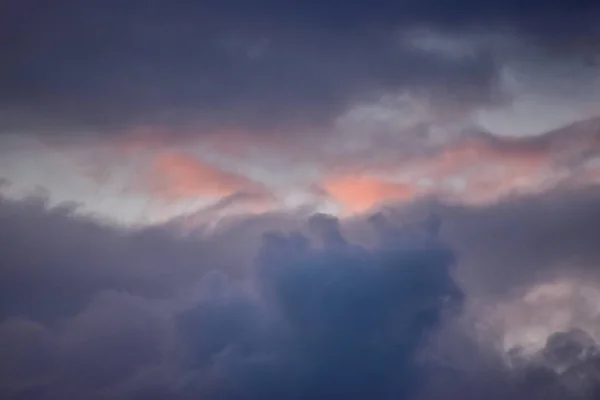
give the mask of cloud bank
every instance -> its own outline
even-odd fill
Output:
[[[599,34],[595,23],[600,9],[590,1],[462,1],[451,6],[442,1],[371,1],[355,0],[338,6],[312,1],[244,1],[206,2],[200,5],[190,1],[136,1],[125,7],[115,1],[94,1],[85,5],[66,0],[57,2],[51,9],[36,0],[3,2],[0,47],[8,60],[0,71],[3,131],[35,131],[75,138],[100,133],[117,135],[136,128],[161,126],[193,136],[203,131],[251,130],[257,133],[322,129],[356,104],[380,100],[382,95],[412,92],[439,103],[447,111],[496,104],[522,90],[543,97],[564,68],[594,75],[585,63],[598,55],[593,41]],[[592,99],[570,97],[586,108],[594,98],[594,89],[583,78],[578,87]],[[577,85],[576,79],[562,84]]]
[[[276,214],[232,219],[212,228],[182,229],[178,223],[138,229],[115,227],[91,220],[68,207],[50,208],[42,200],[1,201],[2,277],[0,324],[0,394],[7,399],[49,399],[58,397],[166,399],[204,398],[227,399],[301,398],[440,399],[447,396],[532,399],[551,398],[593,399],[598,388],[597,308],[593,299],[600,294],[600,281],[595,270],[598,192],[593,190],[578,193],[557,191],[542,197],[528,197],[482,208],[449,206],[433,202],[390,208],[366,220],[341,221],[324,213],[306,217]],[[557,309],[567,316],[557,322]],[[439,217],[422,219],[434,211]]]

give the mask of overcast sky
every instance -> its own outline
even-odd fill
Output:
[[[345,0],[205,0],[55,0],[3,0],[0,5],[0,275],[0,397],[8,399],[425,399],[592,399],[600,393],[599,251],[600,219],[600,4],[591,0],[455,0]],[[434,232],[432,214],[441,221],[440,232]]]

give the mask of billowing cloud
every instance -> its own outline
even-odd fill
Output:
[[[160,369],[167,386],[163,389],[176,395],[216,398],[262,398],[271,394],[288,398],[374,395],[381,398],[394,394],[405,395],[417,384],[416,352],[425,341],[426,335],[440,323],[443,310],[462,298],[451,277],[452,252],[434,243],[428,248],[386,246],[370,248],[346,241],[335,218],[316,215],[308,225],[321,243],[312,245],[309,237],[300,233],[267,233],[244,273],[244,260],[238,260],[238,279],[233,270],[224,270],[208,255],[219,253],[216,243],[208,244],[220,235],[180,237],[176,230],[147,229],[131,233],[81,220],[67,210],[44,211],[43,205],[5,202],[3,208],[16,242],[2,244],[14,250],[5,252],[3,303],[0,337],[7,352],[2,389],[8,398],[25,395],[41,398],[56,396],[108,396],[125,388],[148,368]],[[61,243],[48,243],[44,238],[48,228]],[[198,245],[169,256],[171,246],[185,248],[190,243]],[[80,254],[78,241],[92,240],[86,251]],[[38,247],[35,257],[28,257],[27,246]],[[172,262],[159,262],[162,257],[174,257]],[[222,249],[224,258],[233,248]]]
[[[69,208],[50,209],[41,201],[2,201],[2,312],[0,316],[0,392],[4,398],[50,399],[59,397],[114,398],[332,398],[384,398],[433,399],[474,395],[498,399],[550,398],[592,399],[598,387],[597,346],[597,297],[600,292],[596,248],[598,195],[596,190],[564,190],[477,207],[421,202],[390,208],[369,219],[339,220],[332,216],[268,215],[229,219],[216,226],[182,230],[178,220],[163,226],[131,230],[98,223]],[[432,211],[439,215],[423,224],[417,221]]]
[[[267,307],[274,307],[281,320],[264,333],[264,325],[269,326],[268,316],[256,305],[235,297],[199,307],[184,316],[182,328],[192,347],[187,355],[202,368],[211,361],[217,363],[222,379],[208,383],[207,391],[217,398],[266,398],[326,398],[331,397],[358,398],[383,398],[408,395],[418,383],[418,369],[415,365],[415,353],[425,339],[427,332],[438,324],[444,307],[460,299],[460,294],[449,276],[450,254],[441,248],[424,251],[409,249],[368,250],[345,242],[338,232],[330,229],[323,231],[340,239],[330,243],[329,237],[324,237],[325,249],[310,251],[308,239],[299,235],[285,236],[278,234],[267,237],[262,249],[258,267],[266,293]]]
[[[180,288],[180,279],[186,280],[197,268],[194,258],[203,258],[202,253],[214,251],[218,246],[208,246],[214,248],[210,251],[203,243],[189,238],[176,239],[168,229],[161,227],[136,231],[127,231],[108,225],[100,224],[92,219],[79,217],[75,207],[67,205],[47,210],[45,201],[34,198],[15,202],[3,198],[0,204],[0,212],[2,236],[2,287],[0,317],[25,317],[38,321],[52,321],[58,318],[72,316],[83,310],[96,294],[104,290],[123,290],[133,294],[161,298],[170,295]],[[163,265],[170,265],[168,270],[163,269]]]

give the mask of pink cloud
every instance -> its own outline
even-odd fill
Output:
[[[223,170],[200,159],[187,154],[172,152],[159,154],[153,162],[149,179],[153,194],[165,199],[176,200],[200,197],[220,198],[232,195],[239,192],[264,193],[265,189],[263,185],[243,175]]]
[[[371,177],[350,175],[348,176],[342,176],[330,179],[323,184],[324,190],[335,200],[343,206],[346,211],[351,212],[363,212],[385,201],[399,201],[411,199],[415,197],[415,191],[413,187],[409,185],[400,184]]]

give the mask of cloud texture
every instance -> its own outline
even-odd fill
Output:
[[[66,0],[58,1],[50,8],[38,1],[3,1],[0,45],[8,61],[0,71],[0,81],[5,83],[0,103],[3,109],[3,130],[41,131],[73,137],[101,131],[116,134],[141,126],[167,126],[183,132],[243,130],[270,132],[326,125],[358,101],[376,100],[383,94],[395,94],[409,89],[457,108],[496,103],[502,99],[498,85],[505,67],[515,61],[532,66],[526,54],[537,54],[546,58],[533,66],[552,71],[555,66],[595,56],[594,39],[598,34],[595,22],[599,9],[593,1],[461,1],[451,6],[442,1],[372,1],[355,0],[338,5],[312,1],[211,1],[200,4],[190,1],[135,1],[126,6],[114,1],[94,1],[85,5]]]
[[[597,346],[600,330],[594,329],[598,314],[592,298],[600,289],[592,262],[597,259],[596,247],[583,245],[595,241],[598,193],[592,190],[578,195],[561,192],[542,198],[530,197],[477,210],[421,203],[385,211],[369,219],[344,222],[320,213],[309,218],[269,215],[236,219],[207,230],[184,230],[177,224],[134,230],[103,225],[78,214],[73,208],[51,209],[35,198],[22,202],[2,200],[2,286],[0,391],[6,399],[47,399],[64,397],[166,399],[193,398],[237,399],[366,398],[442,399],[450,393],[466,398],[470,395],[502,399],[563,398],[592,399],[598,387]],[[439,239],[436,219],[419,222],[425,212],[437,212],[443,223]],[[571,318],[557,323],[545,310],[563,309]],[[588,292],[569,291],[585,279]],[[539,333],[532,345],[526,329]],[[532,221],[546,221],[544,227]]]
[[[3,0],[0,9],[0,179],[0,398],[9,400],[104,399],[253,399],[436,400],[446,399],[591,400],[600,396],[600,277],[598,273],[600,108],[600,8],[595,1],[350,0],[336,4],[322,0],[168,0],[55,0],[51,6],[39,0]]]

